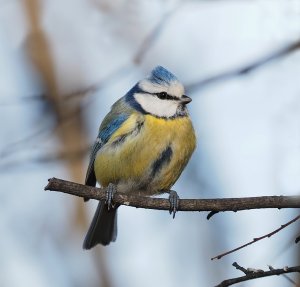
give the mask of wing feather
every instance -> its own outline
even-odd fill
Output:
[[[117,115],[119,116],[107,124],[108,125],[102,128],[103,129],[100,128],[98,136],[92,148],[89,165],[87,171],[86,177],[85,184],[91,186],[95,186],[96,184],[96,178],[94,170],[94,163],[96,156],[97,153],[102,147],[110,138],[113,133],[126,121],[129,116],[126,114]]]
[[[129,117],[132,111],[132,108],[128,108],[122,99],[113,105],[111,110],[104,119],[100,127],[99,131],[98,136],[91,150],[90,159],[86,175],[85,184],[91,186],[96,186],[96,178],[94,168],[94,163],[97,153],[105,144],[115,132]]]

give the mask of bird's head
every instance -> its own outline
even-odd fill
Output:
[[[157,66],[157,67],[153,69],[150,75],[146,78],[138,82],[132,94],[131,93],[133,99],[140,108],[145,112],[153,115],[158,117],[171,118],[178,116],[183,116],[187,115],[187,110],[185,105],[192,101],[188,96],[184,95],[184,87],[173,74],[161,66]]]

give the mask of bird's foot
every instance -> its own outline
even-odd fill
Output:
[[[115,185],[111,183],[110,182],[106,190],[106,199],[105,203],[107,204],[108,211],[109,210],[114,207],[113,202],[113,197],[117,191],[117,189],[116,185]]]
[[[174,213],[173,214],[173,218],[175,218],[175,215],[178,209],[179,205],[179,201],[180,199],[176,191],[171,190],[169,194],[170,209],[169,210],[170,214]]]

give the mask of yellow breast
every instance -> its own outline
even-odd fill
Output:
[[[168,189],[172,186],[180,175],[195,148],[196,140],[194,130],[191,122],[188,117],[181,117],[167,120],[148,115],[143,115],[136,113],[129,117],[116,132],[112,135],[110,139],[98,153],[95,162],[95,172],[97,180],[102,186],[106,186],[110,183],[126,185],[128,182],[128,189],[138,188],[147,189],[150,193],[154,193],[159,190]],[[169,147],[172,149],[172,155],[169,161],[159,171],[153,174],[153,164],[161,155],[164,150]],[[136,128],[139,122],[139,129]]]

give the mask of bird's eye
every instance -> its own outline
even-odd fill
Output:
[[[167,99],[168,98],[168,94],[165,92],[161,92],[157,94],[157,97],[160,99]]]

